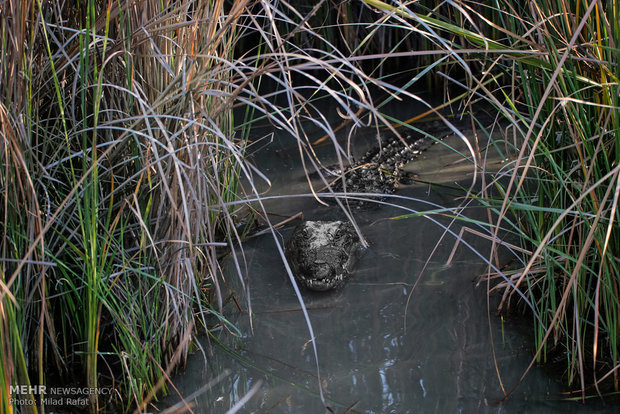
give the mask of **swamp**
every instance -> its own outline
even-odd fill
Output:
[[[290,2],[274,0],[0,0],[0,413],[128,412],[268,413],[612,413],[620,405],[620,165],[620,4],[616,0],[440,1],[325,0]]]

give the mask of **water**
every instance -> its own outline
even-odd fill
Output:
[[[533,346],[526,335],[494,314],[489,316],[485,286],[476,277],[486,269],[482,259],[460,245],[450,265],[445,265],[454,247],[454,236],[444,234],[441,226],[423,216],[394,221],[390,218],[407,212],[388,206],[381,207],[354,211],[354,215],[370,245],[359,261],[354,275],[342,290],[324,293],[302,292],[314,331],[318,356],[318,371],[309,332],[297,298],[286,273],[272,236],[268,234],[251,239],[243,246],[245,261],[238,255],[249,286],[252,316],[247,314],[246,297],[239,285],[231,256],[226,259],[227,284],[242,308],[241,312],[231,300],[224,315],[244,333],[240,338],[218,330],[214,334],[226,347],[206,339],[201,342],[208,358],[198,352],[190,357],[187,371],[174,380],[175,387],[186,397],[214,379],[226,369],[227,375],[197,397],[188,399],[196,413],[223,413],[240,401],[255,387],[260,386],[239,412],[300,413],[326,412],[319,396],[319,382],[329,407],[336,413],[550,413],[613,412],[597,402],[587,405],[565,401],[561,382],[536,366],[506,401],[502,403],[503,393],[513,388],[530,362]],[[472,180],[472,165],[466,162],[454,163],[460,158],[440,145],[435,145],[408,168],[424,179],[467,188]],[[273,165],[280,175],[275,176],[273,194],[306,192],[305,179],[295,160],[296,150],[281,143],[280,149],[262,155],[261,165]],[[413,197],[418,201],[398,201],[412,210],[433,210],[433,203],[443,206],[457,206],[461,201],[461,191],[416,184],[400,190],[398,194]],[[306,219],[333,219],[340,216],[334,207],[322,207],[310,197],[267,202],[267,208],[274,222],[280,221],[275,214],[285,217],[303,211]],[[488,253],[489,241],[467,234],[464,239],[483,254]],[[469,217],[485,220],[485,211],[473,207],[465,211]],[[294,229],[292,224],[279,230],[278,237],[282,243]],[[159,407],[165,407],[180,400],[174,392]],[[450,223],[449,218],[433,214],[432,219],[443,225]],[[450,145],[465,149],[455,136],[447,140]],[[329,156],[330,147],[322,147],[323,156]],[[453,231],[458,232],[461,225],[453,225]]]

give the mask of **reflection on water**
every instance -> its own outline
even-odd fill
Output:
[[[538,368],[532,371],[507,402],[500,403],[504,390],[512,389],[528,364],[532,353],[527,339],[509,326],[502,327],[498,316],[489,317],[484,286],[477,287],[475,277],[486,268],[480,259],[461,245],[450,266],[444,266],[454,244],[454,237],[442,237],[443,228],[423,217],[395,220],[386,219],[404,212],[389,206],[356,211],[355,217],[371,245],[360,259],[354,275],[342,290],[324,293],[302,292],[316,336],[322,390],[334,412],[387,413],[523,413],[612,412],[596,402],[586,408],[578,403],[561,401],[561,385]],[[243,398],[258,381],[263,381],[260,389],[245,405],[241,412],[302,413],[325,413],[318,394],[319,380],[309,334],[299,304],[270,234],[249,240],[244,247],[253,316],[251,325],[248,314],[230,306],[226,317],[247,335],[241,339],[215,333],[229,349],[203,341],[204,350],[211,349],[214,354],[205,359],[199,352],[190,358],[187,371],[175,379],[175,385],[185,397],[228,368],[232,373],[192,401],[197,413],[223,413]],[[450,152],[437,144],[423,155],[424,159],[411,167],[421,178],[440,177],[446,182],[457,181],[467,188],[471,176],[458,164],[450,174]],[[449,206],[457,205],[462,193],[431,190],[428,186],[418,184],[402,190],[400,194],[416,197],[421,201],[403,203],[410,208],[424,211],[433,208],[423,201]],[[293,214],[302,209],[307,219],[334,219],[334,208],[321,207],[311,199],[269,205],[270,212]],[[234,266],[229,266],[228,284],[242,305],[244,297],[241,289],[234,289],[236,278]],[[465,239],[484,252],[488,243],[471,236]],[[286,177],[289,183],[303,182],[300,171]],[[471,208],[467,215],[484,220],[484,211]],[[286,240],[292,230],[292,226],[281,230],[281,240]],[[159,406],[164,407],[179,400],[173,395]],[[435,219],[446,225],[449,219],[435,214]]]

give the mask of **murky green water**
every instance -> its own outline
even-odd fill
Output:
[[[371,246],[360,259],[355,274],[342,290],[325,293],[302,292],[316,337],[320,381],[308,330],[297,298],[286,273],[272,236],[268,234],[250,240],[243,246],[244,262],[239,255],[249,288],[252,313],[251,321],[247,312],[246,297],[239,285],[231,257],[227,261],[227,282],[243,309],[242,313],[230,302],[225,316],[244,333],[243,337],[214,333],[228,348],[203,340],[204,352],[213,352],[206,360],[199,351],[190,358],[186,372],[175,379],[175,386],[186,397],[210,382],[227,368],[229,374],[197,397],[188,399],[196,413],[223,413],[238,403],[254,386],[261,386],[239,412],[300,413],[325,413],[319,394],[319,381],[328,404],[334,412],[389,413],[548,413],[614,412],[596,402],[587,406],[563,400],[562,385],[540,368],[534,368],[506,402],[500,402],[504,393],[516,384],[531,358],[531,343],[509,323],[502,326],[500,317],[488,315],[485,286],[476,286],[476,276],[486,269],[482,260],[465,247],[459,247],[452,263],[445,266],[456,239],[448,234],[440,241],[444,229],[424,216],[395,221],[389,218],[406,212],[387,206],[354,211],[356,219]],[[440,145],[435,145],[409,167],[423,179],[469,187],[472,169],[467,163],[452,163],[459,158]],[[281,150],[268,152],[261,164],[270,163],[280,174],[274,178],[274,194],[306,192],[302,171],[295,161],[296,150],[283,145]],[[429,210],[439,206],[457,206],[462,192],[417,184],[400,190],[398,194],[414,197],[419,201],[396,200],[412,210]],[[333,208],[322,207],[310,197],[268,202],[268,211],[286,216],[302,211],[306,219],[332,219],[340,216]],[[488,244],[485,240],[469,235],[464,238],[485,255]],[[485,211],[471,207],[466,212],[469,217],[485,219]],[[279,230],[280,242],[286,240],[295,225],[290,225]],[[172,390],[172,395],[158,406],[165,408],[179,399]],[[433,214],[433,219],[444,225],[450,222],[449,218]],[[450,145],[459,145],[457,138],[449,138]],[[454,225],[453,231],[458,232],[460,225]]]

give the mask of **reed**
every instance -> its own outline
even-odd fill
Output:
[[[445,78],[468,91],[472,99],[484,99],[495,108],[500,129],[507,121],[517,140],[506,138],[493,144],[497,150],[512,146],[513,150],[504,152],[506,166],[485,184],[484,174],[491,169],[482,162],[477,164],[483,175],[483,190],[479,193],[471,192],[472,197],[489,207],[490,220],[486,227],[493,232],[494,247],[498,248],[500,231],[508,230],[521,240],[523,253],[521,268],[505,274],[493,272],[499,281],[492,289],[504,289],[499,309],[504,311],[516,302],[528,303],[537,348],[535,361],[547,361],[551,355],[560,357],[567,382],[577,390],[582,399],[588,395],[619,391],[618,369],[620,365],[619,329],[620,235],[617,212],[620,189],[618,158],[620,154],[620,108],[618,100],[619,70],[618,54],[620,5],[616,2],[549,0],[526,2],[499,1],[488,4],[465,1],[452,2],[444,7],[424,12],[407,3],[364,0],[368,4],[413,30],[423,30],[464,69],[462,80],[443,73]]]
[[[527,138],[514,164],[511,180],[503,190],[505,196],[498,219],[507,211],[513,211],[521,217],[533,253],[519,275],[512,276],[516,287],[528,293],[539,310],[540,320],[534,321],[538,360],[547,360],[548,353],[563,355],[567,382],[579,390],[583,399],[589,393],[602,392],[600,386],[607,377],[607,385],[617,392],[619,388],[617,367],[620,363],[618,340],[620,298],[618,289],[620,270],[620,245],[617,206],[620,189],[618,160],[620,153],[620,108],[618,100],[618,45],[620,33],[616,24],[620,7],[616,2],[604,5],[596,2],[542,1],[521,10],[504,10],[503,15],[512,36],[507,38],[512,47],[523,44],[522,38],[537,50],[549,69],[516,61],[511,65],[521,90],[505,99],[508,106],[522,108],[522,117],[517,122]],[[512,291],[505,293],[503,305],[513,297]]]
[[[221,247],[235,249],[244,233],[237,220],[247,213],[248,200],[261,199],[254,183],[266,179],[246,158],[252,124],[263,119],[289,132],[304,158],[312,156],[305,142],[307,119],[328,133],[333,130],[304,92],[310,87],[330,97],[357,125],[362,123],[351,107],[371,108],[368,79],[341,54],[327,48],[325,39],[306,22],[318,9],[302,15],[288,5],[246,0],[155,1],[121,1],[47,2],[28,0],[3,3],[0,9],[1,32],[0,55],[0,118],[1,131],[0,176],[2,229],[0,270],[1,336],[0,399],[3,413],[19,410],[10,403],[11,386],[57,384],[116,388],[109,398],[90,394],[90,412],[123,408],[144,410],[158,391],[167,389],[174,368],[184,363],[196,333],[226,322],[220,315],[225,292],[218,262]],[[322,54],[298,48],[291,39],[298,33],[328,51]],[[21,396],[33,400],[32,412],[47,411],[36,395]],[[262,83],[276,84],[275,93],[264,93]],[[234,108],[247,107],[245,116]]]

